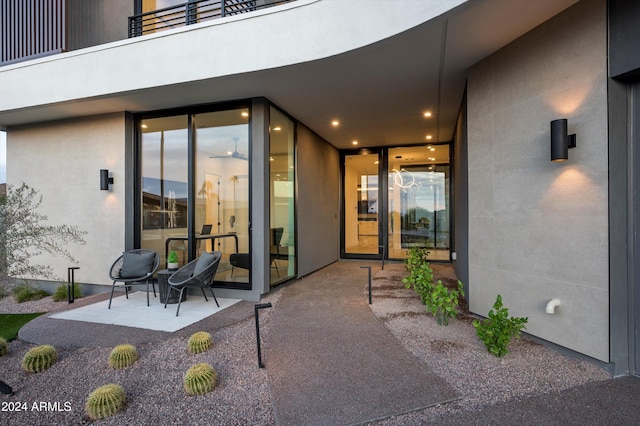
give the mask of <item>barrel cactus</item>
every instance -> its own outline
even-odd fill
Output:
[[[132,365],[137,361],[139,357],[136,349],[133,345],[129,344],[123,344],[115,347],[110,354],[109,363],[110,366],[115,369],[121,369],[126,368]]]
[[[8,345],[7,341],[4,338],[0,338],[0,356],[5,356],[8,350]]]
[[[126,400],[126,394],[124,388],[116,384],[108,384],[100,387],[91,392],[86,400],[85,409],[86,414],[93,420],[96,420],[112,416],[124,407]]]
[[[211,365],[204,363],[199,363],[190,368],[185,375],[184,380],[184,388],[189,395],[201,395],[210,391],[216,387],[217,383],[217,374]]]
[[[189,338],[188,345],[189,350],[192,354],[196,354],[204,352],[211,348],[213,342],[212,337],[209,333],[201,331],[195,333]]]
[[[57,361],[57,351],[52,345],[40,345],[29,350],[25,355],[22,362],[22,367],[25,371],[35,373],[41,372],[52,366]]]

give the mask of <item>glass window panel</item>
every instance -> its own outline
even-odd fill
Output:
[[[168,237],[186,236],[187,230],[188,168],[187,166],[188,150],[187,115],[141,120],[141,145],[142,205],[141,212],[142,216],[141,247],[155,250],[159,253],[164,254],[161,265],[164,269],[166,259],[165,244]],[[176,250],[181,264],[187,262],[187,250],[183,240],[173,240],[168,243],[169,251]]]
[[[271,106],[270,113],[270,228],[269,234],[270,246],[270,272],[271,286],[295,276],[296,272],[295,211],[295,205],[294,128],[294,123],[285,115]]]
[[[197,255],[205,251],[221,251],[223,255],[215,277],[216,281],[243,283],[249,283],[249,128],[248,123],[249,109],[244,108],[199,114],[195,116],[196,129],[195,188],[195,221],[196,231],[195,242]],[[230,257],[237,254],[242,256],[245,262],[237,262],[235,268],[230,261]],[[210,240],[203,232],[216,237]]]
[[[450,228],[449,183],[450,177],[449,154],[449,145],[427,145],[425,146],[389,149],[389,187],[389,258],[405,258],[407,249],[415,246],[428,248],[430,260],[449,260],[450,242]]]

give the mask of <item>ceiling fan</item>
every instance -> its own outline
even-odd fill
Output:
[[[209,158],[235,158],[243,160],[248,161],[248,156],[242,153],[238,152],[237,148],[237,144],[239,139],[238,137],[234,137],[233,139],[235,143],[235,147],[233,152],[230,152],[226,155],[217,155],[209,156]]]

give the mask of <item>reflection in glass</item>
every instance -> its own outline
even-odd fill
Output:
[[[404,258],[409,247],[425,247],[429,249],[429,260],[449,260],[450,239],[449,178],[449,145],[429,145],[427,146],[390,149],[388,177],[389,183],[389,258]]]
[[[270,245],[270,272],[271,286],[296,275],[295,210],[295,203],[294,130],[294,123],[287,117],[275,108],[271,107],[270,114],[270,227],[269,235]]]
[[[186,235],[187,227],[187,202],[188,196],[187,181],[188,177],[187,160],[188,155],[187,116],[182,115],[172,117],[142,120],[141,125],[142,137],[141,142],[142,206],[141,210],[142,218],[141,247],[157,251],[163,258],[160,266],[164,267],[165,239],[174,234]],[[171,241],[169,251],[175,250],[182,265],[187,261],[187,252],[185,244],[181,241]]]
[[[345,155],[344,189],[345,195],[345,226],[344,230],[345,252],[352,254],[379,254],[378,213],[378,167],[379,159],[377,154]]]
[[[249,262],[240,263],[241,267],[232,267],[229,260],[232,254],[239,253],[249,260],[249,149],[248,108],[197,114],[195,118],[196,127],[195,196],[196,254],[206,251],[221,251],[223,255],[215,277],[216,281],[243,283],[249,283]],[[203,230],[218,237],[213,241],[202,234]]]

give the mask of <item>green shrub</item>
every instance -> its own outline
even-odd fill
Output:
[[[450,318],[455,318],[458,313],[457,309],[459,302],[459,297],[464,296],[463,285],[461,281],[457,281],[458,289],[450,289],[443,285],[442,281],[438,280],[438,284],[433,289],[427,302],[427,309],[436,317],[438,324],[447,326]]]
[[[409,274],[402,280],[406,288],[413,288],[419,296],[423,304],[427,304],[433,289],[433,272],[427,260],[428,252],[425,248],[414,247],[407,250],[407,256],[405,260],[405,264]]]
[[[189,350],[192,354],[196,354],[204,352],[211,348],[213,343],[212,337],[209,333],[201,331],[203,332],[196,332],[189,338],[188,345]]]
[[[184,378],[184,388],[187,393],[191,395],[202,395],[212,390],[217,384],[217,374],[211,365],[205,363],[201,363],[195,365],[188,370]]]
[[[37,289],[26,284],[21,284],[16,286],[12,289],[12,293],[17,303],[22,303],[28,301],[32,301],[41,299],[48,296],[47,292],[41,289]]]
[[[129,344],[123,344],[115,347],[112,351],[109,358],[109,364],[112,368],[117,369],[121,369],[126,368],[132,365],[137,361],[139,357],[136,349],[133,345]]]
[[[44,371],[53,365],[57,359],[57,351],[52,345],[40,345],[29,350],[25,355],[22,362],[22,367],[26,372],[36,373]]]
[[[0,338],[0,356],[5,356],[8,350],[8,343],[4,338]]]
[[[108,384],[100,387],[91,392],[88,397],[85,404],[85,413],[93,420],[97,420],[112,416],[124,407],[126,400],[126,394],[124,388],[116,384]]]
[[[61,284],[56,290],[53,295],[53,299],[55,302],[68,301],[68,284]],[[77,283],[74,287],[74,298],[81,298],[81,290]]]
[[[502,298],[498,295],[492,310],[489,311],[488,318],[481,321],[475,320],[473,325],[479,338],[485,345],[488,351],[497,357],[502,357],[508,353],[508,345],[513,337],[519,337],[521,329],[526,329],[525,325],[528,321],[528,318],[516,317],[509,317],[507,308],[503,307]]]

